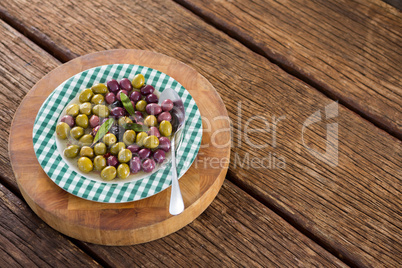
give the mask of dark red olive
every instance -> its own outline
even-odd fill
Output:
[[[159,144],[158,148],[159,148],[165,151],[165,152],[169,152],[171,147],[171,143],[169,139],[166,137],[160,137],[159,140]]]
[[[138,120],[137,123],[139,124],[142,120],[143,122],[144,118],[143,114],[139,111],[135,111],[135,115]]]
[[[98,116],[96,115],[92,115],[89,120],[89,126],[92,128],[94,128],[98,126],[100,122],[100,120]]]
[[[160,136],[160,133],[157,127],[152,126],[152,127],[149,128],[148,135],[151,136],[152,136],[152,135],[157,137],[159,140]]]
[[[116,97],[114,93],[110,92],[108,93],[107,93],[105,97],[105,101],[109,104],[111,104],[115,102],[116,101]]]
[[[156,165],[154,160],[152,159],[147,159],[142,163],[142,167],[143,171],[148,173],[153,171],[154,170]]]
[[[121,117],[125,115],[125,109],[121,107],[116,107],[112,109],[110,113],[111,115],[112,116],[116,118],[117,118]]]
[[[156,150],[153,154],[153,157],[156,163],[163,163],[165,159],[165,151],[161,149]]]
[[[157,103],[158,101],[158,97],[154,94],[152,93],[150,94],[145,97],[145,101],[148,103]]]
[[[152,85],[146,85],[142,87],[140,91],[143,96],[144,94],[144,96],[152,93],[156,90],[155,89]]]
[[[159,114],[157,118],[157,119],[159,123],[165,120],[166,121],[171,121],[172,117],[170,113],[168,112],[163,112]]]
[[[133,144],[128,146],[127,145],[127,149],[129,149],[132,153],[133,154],[138,153],[140,149],[140,146],[136,145],[138,144]]]
[[[140,99],[141,101],[141,93],[137,91],[133,91],[130,96],[130,99],[135,103],[139,101]]]
[[[110,92],[114,93],[114,94],[118,92],[120,89],[119,83],[114,79],[111,80],[107,82],[107,86]]]
[[[126,90],[128,92],[132,90],[133,88],[130,80],[126,78],[123,78],[120,82],[120,87],[122,90]]]
[[[108,157],[107,160],[107,164],[108,166],[112,166],[117,167],[119,163],[117,157],[113,155],[112,155]]]
[[[74,118],[70,115],[66,115],[61,118],[61,122],[63,122],[69,125],[71,129],[72,128],[73,128],[75,124]]]
[[[162,112],[162,108],[156,103],[151,103],[146,106],[146,112],[151,115],[157,115],[161,113]]]
[[[172,110],[173,106],[173,104],[172,100],[168,99],[164,100],[161,104],[162,110],[165,112],[170,112],[168,111]]]
[[[151,153],[151,150],[147,148],[143,148],[145,149],[141,149],[138,153],[138,154],[140,158],[140,159],[144,159],[150,157]]]
[[[141,169],[141,161],[139,157],[135,156],[133,157],[132,158],[129,163],[130,169],[130,170],[132,173],[136,173],[140,171]]]

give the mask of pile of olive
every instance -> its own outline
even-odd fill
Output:
[[[165,161],[165,153],[170,151],[170,137],[172,133],[171,116],[170,112],[173,107],[173,103],[170,99],[163,101],[160,106],[153,85],[146,85],[144,76],[138,73],[132,81],[124,77],[120,82],[113,80],[108,81],[106,85],[101,83],[85,89],[79,95],[79,104],[71,104],[67,106],[65,113],[56,127],[57,136],[61,139],[68,139],[67,146],[64,151],[64,155],[68,158],[78,158],[77,162],[79,170],[85,173],[97,170],[103,180],[112,180],[118,177],[125,180],[131,173],[136,174],[141,170],[148,173],[153,171],[157,165]],[[114,123],[100,140],[94,142],[94,138],[101,125],[110,118],[114,118]],[[129,115],[120,98],[121,91],[128,96],[135,111],[135,115]],[[124,128],[128,122],[147,126],[149,130],[137,132],[133,130]]]

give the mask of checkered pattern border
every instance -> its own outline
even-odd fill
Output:
[[[200,113],[195,102],[187,90],[175,80],[162,72],[143,66],[124,64],[114,64],[92,68],[75,75],[64,82],[53,91],[41,106],[35,121],[33,131],[33,144],[37,159],[45,172],[58,186],[70,193],[79,197],[97,202],[120,203],[139,200],[153,195],[169,187],[171,183],[170,165],[163,166],[156,172],[151,175],[140,180],[123,184],[118,184],[111,182],[100,182],[92,180],[78,174],[63,160],[56,147],[55,132],[56,124],[62,112],[68,103],[82,90],[98,83],[104,83],[111,79],[119,80],[123,78],[133,79],[136,74],[142,73],[146,79],[146,83],[154,86],[156,90],[160,92],[169,87],[175,90],[182,99],[186,110],[186,121],[183,131],[182,143],[177,152],[177,170],[180,178],[189,169],[197,154],[201,143],[202,135],[202,122]]]

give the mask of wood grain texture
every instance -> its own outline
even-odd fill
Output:
[[[208,207],[219,191],[227,172],[228,162],[213,169],[194,163],[179,181],[185,207],[184,212],[176,216],[169,215],[170,187],[156,195],[134,202],[118,204],[97,203],[72,196],[57,186],[44,172],[39,164],[33,149],[32,135],[34,122],[40,107],[57,86],[72,76],[90,68],[110,64],[135,64],[149,67],[165,73],[180,83],[191,95],[196,103],[203,119],[209,122],[208,126],[203,125],[203,135],[201,145],[208,143],[213,138],[220,141],[225,146],[201,146],[199,154],[220,159],[230,159],[230,132],[229,119],[224,105],[216,91],[210,83],[192,68],[170,57],[148,51],[136,50],[112,50],[82,56],[60,66],[41,79],[28,93],[19,107],[14,117],[10,133],[9,146],[10,159],[19,188],[31,208],[48,224],[57,230],[71,237],[85,241],[105,245],[129,245],[147,242],[163,237],[180,229],[195,219]],[[213,137],[213,133],[219,133]]]
[[[17,108],[22,99],[32,86],[45,74],[60,64],[57,60],[52,57],[47,53],[35,45],[2,21],[0,21],[0,34],[2,37],[0,41],[0,105],[0,136],[2,137],[8,137],[12,119]],[[8,153],[8,144],[5,138],[0,143],[0,175],[7,186],[17,189],[17,186],[10,165]]]
[[[62,235],[50,228],[31,211],[27,205],[2,185],[0,184],[0,262],[2,267],[101,267],[101,266]]]
[[[270,0],[212,1],[176,0],[181,3],[231,35],[254,47],[262,53],[282,66],[320,87],[322,91],[344,104],[401,139],[402,135],[402,82],[401,78],[402,46],[402,17],[400,11],[378,0],[356,0],[352,1],[332,0],[304,1]]]
[[[305,237],[300,235],[296,230],[271,211],[231,183],[226,180],[220,192],[209,208],[196,220],[178,232],[156,241],[129,247],[107,247],[98,245],[86,244],[89,248],[105,258],[108,263],[112,263],[118,267],[196,267],[296,267],[347,267],[347,266]]]
[[[210,208],[192,223],[181,230],[160,240],[135,246],[115,247],[86,244],[83,248],[97,255],[104,265],[111,267],[138,267],[143,266],[150,267],[173,266],[211,266],[216,265],[235,266],[239,263],[247,264],[251,263],[263,266],[269,264],[276,266],[307,266],[346,267],[343,263],[296,230],[264,206],[256,201],[231,183],[227,182],[222,189]],[[40,250],[47,247],[47,243],[67,257],[71,256],[67,252],[74,251],[74,246],[68,242],[58,241],[61,236],[49,228],[20,200],[12,196],[5,202],[10,206],[17,206],[15,213],[36,224],[31,229],[39,228],[40,232],[44,233],[49,232],[53,234],[49,237],[41,237],[41,246],[33,249]],[[54,60],[45,53],[38,51],[36,46],[11,29],[7,28],[10,32],[3,35],[26,44],[23,50],[15,48],[6,52],[24,55],[39,59],[37,68],[49,61]],[[25,239],[19,234],[19,241],[1,239],[5,245],[8,240],[11,244],[0,248],[4,249],[14,248],[17,243],[26,244],[32,239]],[[16,225],[13,217],[2,217],[2,226]],[[11,68],[13,64],[19,73],[26,74],[27,69],[18,67],[18,60],[8,62]],[[49,250],[51,252],[39,252],[34,256],[29,256],[35,260],[56,252]],[[0,254],[5,263],[10,263],[15,266],[9,258],[12,253],[4,250],[5,254]],[[73,267],[82,266],[72,262],[81,258],[74,256],[63,264],[71,263]],[[2,172],[11,173],[11,166],[2,164]],[[11,79],[10,75],[6,73],[0,77],[0,81]],[[47,261],[52,264],[62,257],[57,256]],[[23,253],[17,252],[16,259],[23,259]],[[33,262],[28,260],[21,263],[33,266]],[[15,87],[23,96],[25,90]],[[38,75],[46,75],[39,68]],[[45,266],[44,260],[39,266]],[[9,191],[3,189],[7,196]],[[28,79],[36,79],[27,75]],[[11,233],[6,231],[8,238]],[[1,148],[0,153],[6,153]],[[8,215],[2,212],[1,216]]]
[[[110,48],[135,48],[155,50],[178,59],[193,66],[211,82],[220,94],[233,122],[234,137],[229,173],[235,182],[306,231],[327,248],[353,265],[374,266],[382,264],[393,266],[401,262],[402,251],[400,203],[401,189],[401,143],[387,134],[339,105],[338,117],[315,125],[305,133],[305,146],[301,139],[303,122],[311,115],[332,102],[320,93],[288,75],[262,57],[254,53],[226,36],[174,3],[165,1],[116,2],[112,1],[96,1],[77,4],[73,1],[55,2],[41,2],[40,7],[35,3],[27,4],[11,0],[4,8],[11,15],[20,17],[26,25],[26,31],[34,27],[47,35],[58,44],[69,48],[73,53],[82,54]],[[338,167],[331,167],[311,155],[307,147],[319,150],[325,148],[326,123],[338,122],[339,132]],[[249,134],[247,141],[244,134],[247,121],[252,115],[259,115],[273,123],[272,117],[286,116],[277,124],[275,144],[270,130]],[[263,164],[235,165],[236,157],[242,161],[247,158],[257,160],[267,157],[271,154],[285,158],[286,169],[268,167]],[[252,129],[266,127],[265,123],[255,120],[248,126]],[[250,142],[268,146],[256,150]],[[240,102],[242,108],[240,117],[238,106]],[[150,19],[147,14],[157,14]],[[102,19],[106,13],[109,19]],[[58,15],[63,11],[64,17]],[[325,119],[324,111],[320,111]]]

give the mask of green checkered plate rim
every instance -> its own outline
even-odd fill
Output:
[[[41,107],[36,117],[33,130],[33,143],[36,156],[43,169],[52,181],[69,193],[88,200],[107,203],[121,203],[134,201],[149,197],[162,191],[171,185],[171,176],[170,165],[165,165],[151,175],[136,181],[118,184],[95,181],[87,178],[77,173],[64,161],[57,148],[55,131],[58,120],[65,107],[82,90],[98,83],[104,83],[112,79],[120,80],[124,78],[132,79],[136,74],[140,73],[144,75],[147,84],[153,85],[157,91],[162,92],[166,88],[171,88],[177,92],[183,101],[185,108],[186,120],[182,135],[182,144],[176,151],[177,165],[177,170],[179,178],[190,168],[200,148],[202,136],[202,122],[199,110],[193,98],[183,86],[171,77],[157,70],[143,66],[127,64],[113,64],[95,67],[84,71],[73,76],[61,84],[50,94]]]

